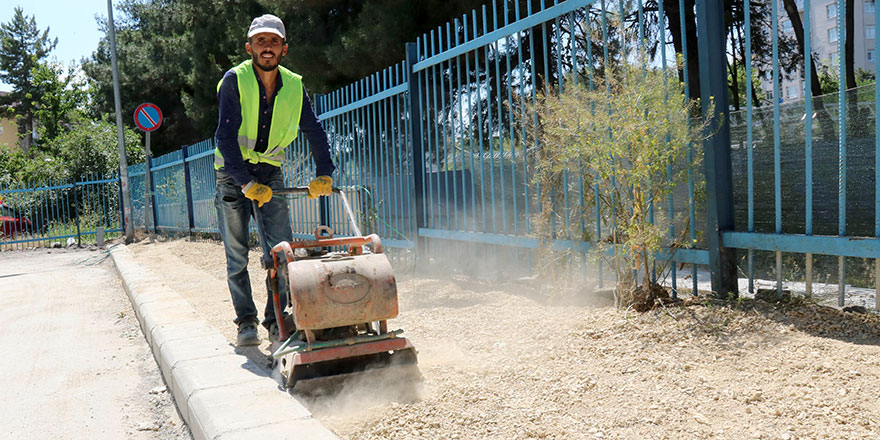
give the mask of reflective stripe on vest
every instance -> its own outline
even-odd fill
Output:
[[[240,101],[242,121],[237,138],[243,160],[253,163],[263,162],[280,167],[286,155],[286,148],[297,137],[303,102],[303,89],[301,76],[281,66],[278,69],[283,86],[278,90],[273,103],[273,112],[266,151],[262,153],[254,151],[257,141],[259,117],[260,91],[252,65],[252,60],[247,60],[232,69],[236,75]],[[224,166],[224,161],[218,147],[214,149],[214,168],[219,169]],[[217,86],[218,93],[223,80],[221,79]]]

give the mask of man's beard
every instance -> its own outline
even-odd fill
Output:
[[[256,53],[252,53],[252,57],[253,65],[264,71],[268,72],[276,69],[280,62],[280,56],[276,56],[273,60],[266,60],[270,63],[275,62],[267,67],[261,63],[262,59]]]

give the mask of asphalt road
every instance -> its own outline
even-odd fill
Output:
[[[105,250],[65,249],[0,252],[0,388],[3,392],[3,403],[0,407],[0,438],[19,439],[191,439],[190,433],[181,420],[165,387],[148,345],[140,331],[131,306]]]

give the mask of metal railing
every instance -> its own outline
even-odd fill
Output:
[[[788,276],[789,281],[805,280],[808,293],[816,277],[813,264],[820,254],[836,257],[839,304],[845,304],[847,260],[871,259],[880,270],[880,139],[880,120],[874,116],[880,102],[880,89],[874,85],[848,91],[841,79],[836,98],[812,96],[810,64],[816,60],[810,32],[804,32],[799,72],[783,72],[779,46],[780,3],[769,2],[770,14],[753,23],[754,0],[740,0],[744,73],[754,79],[753,32],[769,30],[772,103],[758,108],[752,98],[758,94],[752,81],[745,81],[745,104],[742,112],[729,112],[728,46],[741,43],[728,41],[721,2],[697,0],[692,11],[680,0],[676,11],[663,11],[672,1],[653,2],[649,11],[641,0],[570,0],[548,4],[536,0],[528,2],[496,1],[432,30],[406,46],[406,60],[330,94],[314,96],[315,107],[329,136],[337,186],[353,188],[348,195],[363,233],[379,233],[386,247],[399,249],[403,255],[450,260],[497,270],[535,271],[539,263],[537,250],[543,246],[568,251],[586,273],[586,254],[612,227],[587,200],[594,189],[579,170],[569,170],[560,189],[542,188],[534,179],[536,154],[542,146],[533,137],[538,117],[529,109],[543,92],[564,90],[566,81],[594,86],[605,65],[639,62],[637,56],[652,53],[642,68],[669,70],[685,83],[684,93],[715,97],[715,127],[703,146],[692,145],[691,157],[702,154],[705,172],[693,171],[667,199],[650,206],[672,238],[684,234],[695,247],[664,252],[663,257],[678,263],[662,274],[675,290],[683,279],[676,271],[687,265],[687,290],[737,291],[740,274],[753,293],[756,277],[770,274],[760,267],[775,262],[776,291],[782,293],[786,258],[801,255],[805,271]],[[155,186],[151,189],[157,230],[216,233],[212,140],[207,140],[149,162]],[[341,235],[351,234],[340,205],[302,198],[289,201],[295,237],[307,238],[318,224],[330,224]],[[313,176],[308,142],[301,137],[293,142],[283,169],[289,186],[305,185]],[[536,234],[534,217],[544,197],[561,201],[556,235],[550,241]],[[131,166],[134,224],[144,226],[144,164]],[[804,100],[780,104],[780,83],[784,76],[804,78]],[[810,30],[811,2],[802,2],[803,27]],[[590,210],[597,211],[593,222],[571,220]],[[845,76],[845,56],[835,62],[840,79]],[[838,53],[845,53],[846,34],[841,31]],[[844,16],[845,1],[837,0],[840,18]],[[880,56],[874,56],[873,70],[880,71]],[[744,258],[738,259],[733,249],[745,249]],[[593,273],[603,279],[601,263]],[[705,182],[705,199],[699,194]]]
[[[47,247],[57,243],[65,247],[68,239],[75,239],[77,244],[95,243],[99,234],[108,239],[118,236],[121,231],[118,176],[88,175],[73,181],[50,181],[33,184],[0,185],[0,250],[26,249],[32,247]]]

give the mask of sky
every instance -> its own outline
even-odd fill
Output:
[[[25,17],[34,17],[38,28],[42,31],[49,27],[49,38],[58,38],[58,43],[56,47],[49,55],[49,59],[54,58],[65,65],[78,64],[83,57],[88,57],[96,49],[103,34],[99,29],[95,18],[96,14],[103,18],[107,17],[107,0],[0,0],[0,22],[7,23],[13,18],[15,7],[22,7]],[[11,91],[11,86],[0,81],[0,91]],[[118,22],[119,12],[114,10],[114,17]]]

